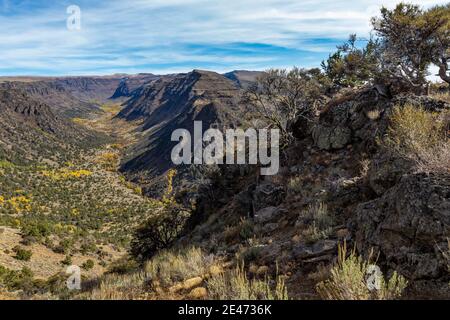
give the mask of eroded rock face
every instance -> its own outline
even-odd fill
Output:
[[[312,135],[315,145],[322,150],[334,150],[341,149],[349,144],[357,142],[372,143],[377,134],[385,129],[385,112],[392,107],[392,103],[390,99],[382,95],[375,89],[369,89],[359,94],[356,98],[334,106],[322,114],[319,123],[312,129]]]
[[[330,127],[322,126],[318,126],[313,129],[313,138],[316,144],[320,149],[327,150],[336,149],[340,149],[346,146],[351,140],[351,132],[350,128],[343,126]]]
[[[368,175],[368,183],[370,188],[379,196],[383,194],[388,190],[398,183],[401,178],[406,172],[410,171],[413,166],[412,161],[394,156],[386,153],[381,152],[373,157],[369,170]]]
[[[283,210],[279,208],[275,207],[267,207],[258,211],[255,215],[255,221],[258,223],[262,224],[270,222],[278,218],[283,214]]]
[[[402,177],[399,183],[385,193],[381,198],[368,202],[359,205],[356,210],[355,232],[358,249],[368,253],[372,248],[380,252],[382,260],[389,269],[395,269],[410,280],[417,281],[437,280],[445,286],[450,279],[448,260],[443,253],[448,250],[448,240],[450,236],[450,176],[428,176],[424,174],[413,174]]]

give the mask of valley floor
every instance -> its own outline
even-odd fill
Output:
[[[117,124],[122,120],[113,119],[120,106],[114,105],[105,105],[103,115],[93,120],[74,119],[74,121],[89,128],[108,134],[115,141],[98,148],[80,151],[59,162],[42,162],[21,166],[5,161],[0,162],[0,281],[4,286],[3,291],[15,292],[16,296],[26,298],[46,291],[43,283],[64,273],[68,265],[77,265],[82,267],[82,274],[85,279],[94,278],[103,274],[110,264],[123,256],[126,252],[131,236],[131,229],[154,212],[155,202],[143,196],[140,188],[126,180],[117,170],[121,155],[121,150],[133,141],[134,124],[124,123]]]

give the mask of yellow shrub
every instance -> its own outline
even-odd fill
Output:
[[[446,128],[448,124],[447,114],[442,114],[427,112],[422,108],[410,105],[402,107],[396,107],[391,115],[390,123],[385,141],[386,146],[395,153],[402,157],[409,159],[415,162],[418,168],[422,171],[449,171],[450,155],[450,143],[447,135]]]
[[[137,186],[132,190],[138,195],[142,195],[143,193],[142,188],[138,186]]]
[[[106,152],[99,155],[96,162],[98,163],[107,170],[113,171],[116,170],[118,163],[119,159],[119,155],[117,153],[111,152]]]
[[[31,206],[31,199],[30,199],[25,196],[16,196],[18,197],[13,197],[6,201],[4,200],[5,203],[16,213],[22,213],[26,211],[27,212],[31,211],[32,207]]]
[[[173,189],[173,179],[176,175],[177,174],[177,170],[173,169],[170,169],[167,174],[167,178],[166,176],[167,182],[167,188],[165,193],[163,196],[162,201],[163,203],[168,205],[174,202]]]
[[[92,172],[84,169],[71,171],[67,169],[63,169],[58,171],[56,170],[45,170],[41,172],[43,176],[55,181],[71,179],[71,178],[75,178],[77,179],[90,176],[92,175]]]
[[[339,247],[337,264],[331,270],[331,278],[318,284],[316,288],[319,294],[323,299],[330,300],[389,300],[399,298],[402,294],[407,285],[407,281],[400,275],[395,272],[387,283],[381,275],[376,279],[378,286],[370,288],[367,278],[370,270],[377,267],[368,260],[364,260],[362,257],[356,255],[354,249],[348,257],[345,242],[344,245]]]

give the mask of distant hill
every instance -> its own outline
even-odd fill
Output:
[[[141,127],[142,138],[129,152],[121,168],[125,172],[138,175],[145,172],[147,178],[156,178],[174,166],[171,160],[171,150],[178,142],[171,142],[171,133],[178,128],[183,128],[193,132],[194,121],[203,121],[204,131],[212,125],[219,127],[225,126],[230,127],[237,126],[243,123],[243,110],[239,103],[240,97],[240,89],[229,79],[217,73],[207,71],[195,70],[193,72],[171,76],[163,77],[142,88],[139,94],[130,99],[118,116],[128,120],[142,119],[143,123]]]
[[[17,162],[25,162],[33,160],[58,157],[71,150],[72,146],[85,146],[95,142],[99,137],[98,135],[85,129],[80,128],[71,122],[60,116],[54,114],[49,106],[41,101],[32,98],[27,92],[16,89],[0,89],[0,157]]]
[[[256,71],[237,70],[224,74],[225,77],[231,80],[238,86],[241,88],[246,89],[257,80],[257,78],[264,72]]]
[[[113,76],[95,77],[61,77],[57,78],[47,77],[30,77],[0,78],[0,88],[7,89],[17,89],[25,91],[32,97],[50,106],[56,114],[71,118],[75,117],[86,118],[102,112],[100,108],[101,104],[107,102],[117,89],[126,75],[114,75]]]
[[[145,84],[160,78],[161,77],[156,75],[150,74],[140,74],[136,75],[128,76],[123,77],[120,82],[114,93],[110,98],[113,99],[124,98],[128,98],[132,96],[136,90]]]

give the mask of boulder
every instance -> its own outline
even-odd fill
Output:
[[[313,258],[322,256],[326,255],[330,253],[335,253],[337,249],[338,242],[334,240],[321,240],[311,245],[300,244],[293,248],[293,256],[297,259],[301,259],[301,260]]]
[[[183,287],[185,290],[189,290],[196,287],[201,285],[203,283],[203,279],[200,277],[196,277],[184,281],[183,286]]]
[[[342,126],[333,127],[329,127],[321,125],[317,125],[313,130],[313,138],[315,143],[320,149],[325,150],[340,149],[345,147],[351,140],[351,132],[350,128]]]
[[[277,207],[265,207],[267,208],[260,209],[255,215],[255,222],[259,223],[260,224],[264,224],[274,220],[278,218],[284,211],[281,209]]]
[[[189,293],[188,297],[191,299],[195,300],[204,299],[207,297],[208,293],[206,288],[202,287],[199,287],[194,289]]]
[[[380,152],[372,160],[367,176],[369,188],[379,196],[383,194],[399,182],[402,176],[409,171],[410,171],[413,166],[412,161],[405,159],[393,156],[387,153]]]
[[[444,176],[419,174],[403,176],[397,185],[390,189],[380,198],[359,205],[356,209],[354,228],[357,246],[360,251],[367,253],[372,249],[380,253],[380,263],[384,263],[388,268],[396,270],[411,281],[438,279],[447,283],[450,279],[448,267],[448,262],[443,253],[448,250],[448,238],[450,238],[450,179],[448,175]]]
[[[265,182],[255,187],[253,194],[253,202],[255,209],[255,211],[259,211],[260,209],[272,206],[278,206],[283,200],[285,196],[285,191],[283,186],[278,186],[269,182]]]

